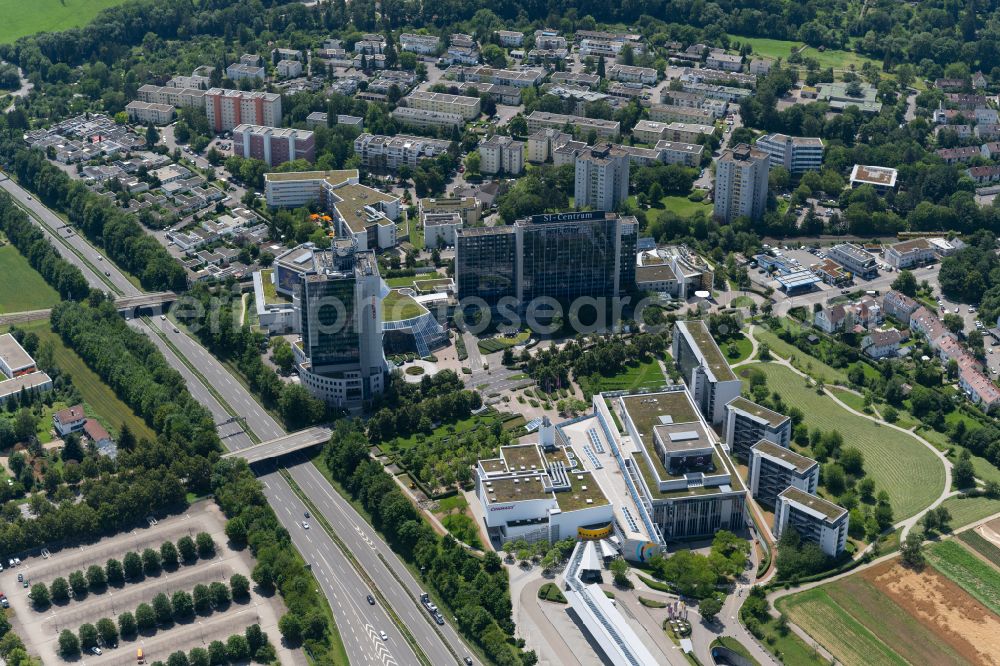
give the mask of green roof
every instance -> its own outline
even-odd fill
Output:
[[[791,486],[779,494],[779,497],[786,498],[821,514],[831,523],[847,513],[846,509],[815,495],[803,491],[797,488]]]
[[[571,490],[556,492],[555,497],[561,510],[565,512],[583,509],[590,507],[607,505],[609,502],[603,493],[595,478],[590,473],[574,472],[567,473],[571,486]],[[592,502],[588,503],[589,498]]]
[[[642,444],[650,444],[654,426],[662,424],[660,416],[670,416],[673,423],[694,422],[699,421],[698,414],[691,402],[686,391],[668,391],[662,392],[630,395],[621,397],[622,404],[630,419],[643,440]]]
[[[740,396],[729,402],[728,405],[747,413],[760,419],[766,420],[769,424],[776,427],[789,420],[789,417],[771,410]]]
[[[383,300],[383,317],[384,321],[401,321],[414,318],[423,314],[427,311],[423,306],[416,302],[413,298],[393,289]]]
[[[762,440],[753,446],[752,449],[779,459],[795,467],[796,471],[802,473],[809,470],[819,463],[812,459],[785,448],[765,439]]]
[[[687,321],[678,321],[677,324],[683,326],[700,352],[716,380],[721,381],[729,381],[737,379],[706,325],[703,320],[689,320]]]

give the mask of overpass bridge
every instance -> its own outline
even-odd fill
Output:
[[[138,296],[116,298],[114,302],[119,312],[133,318],[147,314],[157,314],[163,306],[177,300],[177,294],[170,291],[143,294]],[[51,314],[51,309],[39,309],[35,310],[0,314],[0,326],[30,322],[49,318]]]
[[[225,458],[236,457],[242,458],[250,464],[259,462],[298,451],[327,442],[332,434],[331,429],[326,427],[311,427],[242,449],[228,452],[221,457]]]

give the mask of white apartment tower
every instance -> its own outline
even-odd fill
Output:
[[[767,198],[770,157],[767,153],[744,144],[740,144],[733,148],[724,150],[717,164],[714,211],[716,217],[727,223],[741,217],[756,219],[763,215]]]
[[[628,195],[630,158],[627,151],[610,143],[603,143],[584,150],[576,158],[575,173],[575,205],[577,209],[589,207],[595,210],[614,211],[627,199]]]

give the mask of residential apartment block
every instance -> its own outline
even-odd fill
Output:
[[[125,110],[131,121],[148,125],[164,125],[170,123],[173,119],[175,110],[173,105],[144,102],[136,100],[131,102],[126,105]]]
[[[744,461],[749,461],[751,448],[761,440],[766,440],[786,449],[790,446],[792,426],[790,418],[759,405],[739,395],[726,405],[726,412],[724,432],[726,445],[732,455]]]
[[[695,404],[708,422],[714,426],[722,424],[726,417],[726,406],[741,394],[742,384],[733,372],[710,332],[705,322],[701,320],[682,320],[675,323],[672,345],[672,355],[676,366],[680,372]]]
[[[243,123],[272,127],[280,127],[282,118],[281,96],[275,93],[255,92],[216,88],[212,88],[204,93],[205,107],[210,126],[217,133],[228,131]]]
[[[812,170],[819,170],[822,165],[824,146],[822,138],[794,137],[777,133],[760,137],[755,144],[755,148],[768,154],[770,159],[770,168],[783,167],[792,174],[799,174]]]
[[[740,217],[759,218],[763,215],[766,204],[770,163],[770,158],[767,153],[750,147],[745,144],[740,144],[733,148],[725,149],[717,162],[714,201],[714,216],[726,222],[731,222]]]
[[[441,93],[414,91],[400,101],[410,108],[446,114],[457,114],[467,122],[476,119],[481,113],[480,99],[476,97],[471,97]]]
[[[460,114],[440,112],[401,106],[390,112],[393,119],[403,125],[420,129],[434,129],[443,128],[447,129],[460,128],[465,124],[465,119]]]
[[[166,87],[156,86],[147,84],[140,87],[137,92],[137,100],[148,103],[161,104],[177,107],[190,106],[204,108],[206,91],[201,89]]]
[[[354,152],[361,158],[361,162],[367,169],[380,172],[394,171],[403,165],[414,167],[420,160],[433,158],[447,151],[451,141],[402,134],[394,136],[378,135],[363,133],[354,140]]]
[[[606,69],[606,75],[609,80],[636,83],[640,83],[646,85],[654,85],[657,81],[657,74],[656,70],[652,68],[632,66],[615,63]]]
[[[269,166],[273,167],[285,162],[301,159],[311,162],[315,161],[315,140],[313,131],[288,128],[279,128],[245,124],[241,124],[233,129],[233,154],[246,158],[260,159]]]
[[[432,55],[437,53],[441,45],[440,40],[437,36],[408,33],[402,33],[399,37],[399,42],[401,50],[426,55]]]
[[[629,156],[627,152],[609,143],[595,145],[582,151],[577,157],[575,165],[575,186],[574,197],[575,205],[578,209],[587,207],[602,211],[614,211],[628,198],[629,176]]]
[[[545,112],[536,110],[527,117],[528,132],[536,132],[541,129],[550,128],[561,130],[567,125],[584,134],[594,131],[600,139],[611,139],[617,137],[620,133],[620,122]]]
[[[774,526],[774,535],[779,538],[790,528],[794,528],[804,540],[816,543],[827,556],[834,557],[839,555],[845,550],[849,523],[849,515],[846,509],[810,493],[801,490],[793,486],[787,488],[778,495],[775,509]]]
[[[805,493],[816,494],[819,478],[819,464],[814,460],[766,440],[762,440],[751,448],[749,461],[748,484],[751,495],[768,508],[774,508],[778,502],[778,496],[788,488],[795,488]]]
[[[524,142],[517,141],[508,136],[502,135],[494,135],[481,143],[478,148],[481,158],[480,173],[493,175],[501,173],[512,175],[518,175],[523,171],[525,146]]]

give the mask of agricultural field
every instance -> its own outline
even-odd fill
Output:
[[[995,633],[1000,627],[1000,620],[931,566],[919,571],[904,567],[895,559],[848,577],[778,600],[777,607],[824,646],[845,666],[885,664],[936,664],[993,663],[991,657],[1000,647],[1000,640]]]
[[[983,561],[961,545],[955,540],[948,540],[933,544],[924,550],[927,560],[933,567],[960,587],[999,617],[1000,617],[1000,570]]]
[[[983,527],[972,530],[967,530],[958,535],[958,538],[968,547],[976,552],[985,559],[1000,567],[1000,548],[995,541],[987,540],[978,530]],[[1000,536],[990,528],[989,535],[997,541],[1000,541]]]
[[[3,245],[0,249],[0,275],[4,276],[7,287],[16,285],[16,288],[8,288],[0,289],[0,313],[18,312],[49,308],[61,301],[59,295],[32,267],[13,245]]]
[[[757,368],[766,375],[768,388],[779,393],[787,405],[797,407],[804,413],[806,427],[827,431],[838,430],[846,442],[860,450],[864,455],[866,472],[875,482],[878,488],[888,492],[896,521],[913,515],[929,505],[937,498],[944,486],[945,479],[943,466],[938,458],[922,444],[912,437],[896,430],[881,426],[845,410],[826,396],[820,396],[813,390],[805,390],[804,379],[786,367],[770,363],[760,363],[738,369],[745,372],[746,367]],[[913,478],[921,478],[921,484],[913,483]]]
[[[42,345],[49,341],[52,345],[55,364],[64,372],[71,376],[73,385],[80,391],[86,408],[90,412],[115,436],[123,424],[127,424],[134,435],[139,439],[145,438],[155,440],[156,436],[152,429],[124,403],[118,398],[112,389],[99,378],[75,352],[64,345],[60,337],[52,331],[48,320],[41,320],[18,325],[23,330],[37,333]]]
[[[37,0],[33,2],[25,2],[21,0],[0,0],[0,12],[4,14],[6,26],[0,30],[0,43],[10,43],[23,36],[45,31],[57,31],[84,25],[96,16],[101,10],[121,4],[124,0]]]

